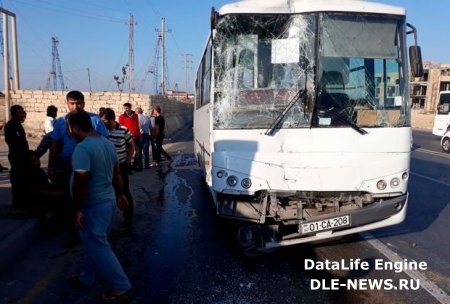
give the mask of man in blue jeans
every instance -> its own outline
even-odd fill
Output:
[[[142,153],[144,161],[144,168],[148,169],[150,166],[150,158],[149,154],[150,142],[150,129],[152,128],[151,123],[150,117],[149,117],[143,113],[143,111],[141,107],[136,107],[135,109],[135,113],[137,113],[139,122],[139,127],[141,134],[141,145]]]
[[[79,285],[90,286],[94,284],[96,277],[96,271],[99,271],[112,287],[111,291],[102,295],[104,301],[111,302],[121,301],[132,296],[132,288],[127,276],[108,242],[108,237],[117,202],[118,209],[125,209],[128,205],[128,201],[123,191],[123,182],[121,178],[119,163],[114,145],[107,139],[98,134],[93,128],[89,114],[83,111],[69,113],[68,118],[69,132],[78,142],[72,156],[72,166],[73,170],[72,183],[72,195],[76,209],[76,223],[80,230],[80,237],[85,247],[86,257],[83,268],[79,275],[71,278],[72,282]]]

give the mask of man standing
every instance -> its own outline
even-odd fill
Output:
[[[133,168],[138,171],[142,171],[142,156],[141,139],[141,135],[139,127],[139,120],[138,116],[135,112],[131,110],[132,107],[130,103],[124,103],[123,106],[124,113],[119,116],[119,124],[126,127],[132,134],[135,145],[135,155],[133,164]]]
[[[164,150],[162,146],[164,138],[165,138],[165,120],[163,116],[161,114],[161,109],[158,105],[154,109],[155,123],[155,127],[152,129],[154,130],[152,135],[154,139],[156,147],[155,149],[156,155],[156,162],[159,164],[161,161],[161,153],[169,162],[169,166],[172,162],[172,159],[170,155]]]
[[[72,277],[72,280],[87,286],[93,285],[96,278],[96,269],[100,272],[112,287],[112,291],[102,295],[104,300],[109,301],[120,302],[132,296],[132,290],[131,285],[121,265],[108,242],[108,235],[115,212],[116,204],[122,210],[127,207],[128,201],[123,191],[123,183],[120,173],[120,169],[115,147],[109,140],[101,136],[93,129],[90,116],[85,111],[71,112],[68,117],[69,133],[79,142],[74,151],[72,157],[73,176],[72,193],[76,209],[76,223],[80,230],[80,235],[86,250],[86,259],[82,270],[79,276]]]
[[[68,240],[67,241],[67,247],[75,245],[78,240],[78,233],[72,219],[74,214],[74,207],[69,194],[70,179],[72,172],[72,168],[71,164],[72,158],[72,154],[77,144],[76,140],[70,135],[66,121],[67,115],[64,115],[56,120],[52,134],[52,143],[50,148],[48,164],[48,177],[57,189],[65,192],[66,196],[65,200],[68,204],[65,206],[67,213],[67,219],[63,219],[66,226]],[[69,112],[84,112],[85,103],[84,96],[80,91],[70,91],[66,96],[67,107]],[[89,115],[93,129],[106,138],[108,135],[108,131],[98,115],[91,113],[86,113]]]
[[[141,107],[136,107],[135,112],[137,113],[139,121],[139,126],[141,135],[141,139],[142,153],[144,161],[144,166],[147,170],[150,166],[149,150],[150,140],[150,134],[151,124],[150,117],[147,116],[143,114],[143,111]]]
[[[128,168],[135,150],[135,146],[131,134],[126,127],[124,127],[115,121],[116,118],[115,113],[111,108],[105,108],[103,111],[102,120],[106,126],[109,132],[108,138],[115,146],[119,162],[124,188],[124,193],[127,197],[129,203],[128,207],[123,211],[123,215],[126,225],[131,225],[134,211],[133,200],[129,187],[129,177]]]
[[[53,105],[49,105],[47,108],[46,112],[46,116],[47,116],[44,122],[44,134],[47,134],[54,130],[54,125],[57,115],[58,109],[57,107]]]
[[[27,140],[25,131],[22,125],[26,118],[26,113],[23,107],[19,105],[13,105],[10,109],[11,118],[5,126],[5,140],[9,149],[8,158],[11,165],[10,176],[12,195],[12,207],[19,209],[25,209],[29,207],[29,202],[27,202],[24,190],[25,188],[24,184],[26,179],[25,177],[26,173],[26,166],[28,158],[28,154],[29,146]]]
[[[61,184],[62,188],[68,188],[69,184],[69,179],[72,173],[71,162],[72,154],[77,144],[74,138],[69,134],[66,119],[67,114],[56,120],[52,134],[52,145],[50,149],[48,164],[48,176],[55,184]],[[85,104],[84,95],[78,91],[70,91],[66,96],[66,103],[68,112],[75,112],[84,111]],[[108,131],[98,115],[92,113],[88,113],[94,130],[104,137],[108,137]]]

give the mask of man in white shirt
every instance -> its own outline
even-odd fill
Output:
[[[47,107],[47,116],[44,122],[44,134],[50,133],[52,130],[53,132],[55,120],[57,116],[58,109],[56,106],[52,105],[51,105]]]
[[[144,166],[147,170],[150,166],[149,150],[150,142],[150,136],[151,122],[150,117],[146,116],[148,115],[143,114],[143,111],[141,107],[137,107],[136,106],[135,111],[138,115],[140,132],[141,132],[141,143],[142,153],[144,160]]]

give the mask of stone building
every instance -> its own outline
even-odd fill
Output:
[[[422,109],[427,113],[434,113],[436,110],[440,91],[450,91],[450,64],[438,64],[431,62],[424,62],[424,75],[419,78],[412,78],[410,90],[411,103],[413,108]]]

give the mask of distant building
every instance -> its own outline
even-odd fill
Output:
[[[386,83],[385,85],[384,80],[381,74],[379,75],[377,74],[375,79],[376,83],[376,97],[377,101],[381,100],[385,100],[385,106],[395,106],[395,96],[400,96],[400,90],[398,78],[398,73],[388,73],[386,77]]]
[[[167,90],[167,92],[166,93],[168,98],[173,98],[180,102],[187,103],[193,103],[193,94],[188,94],[187,92],[181,91]]]
[[[411,78],[410,86],[411,90],[410,91],[411,103],[413,108],[419,108],[431,113],[436,111],[440,91],[450,91],[450,64],[438,64],[427,61],[424,64],[424,75],[419,78]]]

